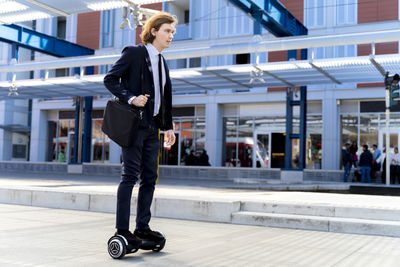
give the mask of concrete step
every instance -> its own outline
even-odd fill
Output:
[[[265,201],[269,193],[259,196],[259,200],[246,200],[240,191],[233,196],[227,192],[219,193],[208,191],[188,192],[184,190],[178,190],[168,189],[168,194],[156,192],[151,209],[152,215],[156,217],[231,223],[257,225],[335,232],[379,235],[390,236],[400,236],[400,212],[396,205],[390,205],[382,206],[387,202],[386,198],[380,199],[381,206],[361,205],[362,200],[358,202],[359,206],[351,206],[342,202],[331,204],[311,202],[311,195],[308,202],[302,202],[277,200]],[[72,187],[64,189],[59,188],[17,187],[13,188],[0,188],[0,203],[26,205],[42,207],[102,212],[115,212],[116,204],[115,188],[109,193],[94,192],[95,188],[79,189]],[[132,196],[132,215],[136,214],[136,194]],[[320,194],[315,196],[314,200],[324,196],[328,202],[336,198]],[[299,198],[301,194],[291,193],[295,198]],[[354,196],[351,201],[359,198]]]
[[[45,190],[41,189],[0,188],[0,203],[25,205],[52,208],[68,209],[77,210],[114,213],[116,209],[116,194],[107,194],[95,193],[63,191],[49,189]],[[189,198],[184,196],[171,197],[155,196],[151,208],[152,215],[156,217],[206,221],[231,223],[231,214],[240,210],[240,201],[220,199],[206,199],[198,197],[193,197]],[[133,194],[131,204],[131,214],[135,216],[136,212],[137,201],[136,194]]]
[[[384,221],[347,218],[337,218],[318,216],[295,215],[289,214],[281,214],[241,211],[232,213],[232,223],[240,224],[266,226],[270,227],[287,228],[309,230],[325,231],[330,232],[374,235],[400,237],[400,221]]]
[[[307,202],[299,203],[271,202],[259,202],[243,201],[241,207],[241,211],[259,212],[263,213],[284,214],[331,217],[338,218],[347,218],[371,220],[394,221],[400,221],[400,207],[382,207],[372,206],[350,205],[342,205],[306,203]]]

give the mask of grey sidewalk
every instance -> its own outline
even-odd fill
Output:
[[[344,233],[351,233],[400,237],[400,197],[302,192],[283,192],[275,191],[226,189],[226,184],[199,181],[176,181],[169,180],[163,181],[157,186],[152,207],[152,213],[154,217],[254,225],[278,227]],[[25,205],[43,207],[114,213],[116,205],[116,194],[118,179],[112,179],[82,176],[61,175],[15,174],[0,174],[0,203]],[[135,187],[132,202],[132,214],[135,214],[137,187]]]
[[[168,240],[165,249],[159,253],[142,251],[127,255],[123,260],[114,260],[109,257],[106,248],[106,242],[113,232],[114,214],[42,208],[25,206],[0,204],[0,256],[0,266],[69,266],[141,266],[308,266],[345,266],[358,267],[377,266],[382,267],[397,266],[400,261],[400,239],[387,237],[354,235],[263,227],[154,218],[151,223],[152,228],[165,232]]]

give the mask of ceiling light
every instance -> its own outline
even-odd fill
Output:
[[[28,9],[29,8],[25,5],[18,3],[14,1],[0,1],[0,14],[8,13],[13,12],[20,11]]]
[[[107,10],[119,8],[128,6],[128,3],[127,3],[123,1],[106,1],[104,2],[100,2],[92,3],[87,5],[88,8],[96,11],[103,10]]]
[[[175,71],[171,71],[170,73],[170,77],[173,78],[189,78],[203,75],[201,73],[201,72],[196,71],[192,70],[177,70]]]
[[[40,19],[48,18],[52,17],[48,14],[43,12],[24,12],[26,13],[21,13],[14,15],[4,16],[0,16],[0,21],[2,22],[11,24],[11,23],[27,21],[35,20]]]
[[[40,86],[46,85],[45,84],[42,80],[34,79],[29,79],[27,80],[18,80],[14,82],[17,85],[15,86],[21,87]]]
[[[255,69],[254,66],[243,66],[239,67],[233,66],[235,67],[231,67],[227,69],[229,71],[235,73],[248,73],[254,70]]]

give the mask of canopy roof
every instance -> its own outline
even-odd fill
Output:
[[[74,14],[88,12],[98,10],[104,10],[128,6],[128,2],[131,2],[135,4],[148,4],[161,2],[165,2],[165,0],[134,0],[129,1],[121,0],[67,0],[69,1],[61,0],[0,0],[0,24],[5,23],[9,24],[19,22],[61,16],[67,16]]]
[[[259,88],[287,86],[321,85],[333,83],[337,84],[350,83],[368,83],[383,82],[385,70],[391,73],[400,73],[400,55],[396,54],[386,55],[322,59],[268,63],[256,65],[231,65],[201,68],[175,69],[170,71],[174,94],[203,93],[208,90],[228,89],[237,90],[247,90],[253,88]],[[13,95],[12,97],[25,98],[47,98],[73,96],[106,95],[110,95],[103,85],[104,74],[99,75],[91,75],[64,77],[44,79],[17,80],[13,83],[17,87],[18,96]],[[9,97],[11,82],[3,81],[0,85],[0,98],[4,99]],[[249,84],[251,71],[261,71],[264,82],[255,78],[254,84]]]

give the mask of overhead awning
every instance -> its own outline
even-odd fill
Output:
[[[30,134],[31,128],[27,126],[18,124],[10,124],[6,125],[0,125],[0,129],[1,129],[12,132],[24,134]]]
[[[361,83],[370,83],[383,82],[385,70],[391,73],[400,73],[400,55],[396,54],[386,55],[322,59],[268,63],[256,65],[232,65],[202,68],[174,69],[170,71],[174,94],[204,93],[209,90],[229,89],[234,90],[247,90],[252,88],[285,87],[328,84]],[[103,85],[104,74],[100,75],[91,75],[64,77],[44,79],[18,80],[14,83],[19,95],[8,96],[12,84],[8,82],[0,82],[0,99],[15,98],[48,98],[74,96],[105,95],[110,95]],[[255,79],[253,84],[249,83],[252,71],[254,75],[262,73],[261,79]]]
[[[112,9],[127,6],[129,1],[121,0],[67,0],[69,1],[61,0],[0,0],[0,24],[9,24],[18,22],[34,20],[60,16],[68,16],[72,14],[82,13],[91,11]],[[166,0],[131,0],[130,2],[140,5],[143,4],[148,4],[162,2]]]

